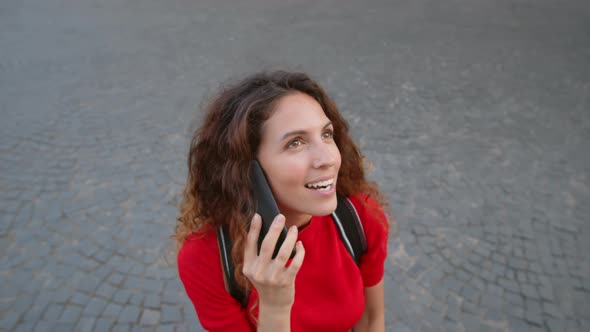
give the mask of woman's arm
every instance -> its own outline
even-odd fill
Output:
[[[354,332],[381,332],[385,331],[384,306],[384,289],[383,278],[380,282],[373,286],[364,288],[365,302],[365,310],[360,320],[354,328]]]

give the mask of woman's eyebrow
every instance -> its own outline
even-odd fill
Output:
[[[296,131],[291,131],[286,133],[281,137],[281,141],[291,136],[298,135],[303,135],[307,134],[307,131],[303,130],[294,130]],[[331,123],[333,122],[329,121],[322,127],[322,131],[323,130],[333,124]]]

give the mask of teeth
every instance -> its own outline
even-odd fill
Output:
[[[323,181],[304,185],[308,188],[311,188],[321,190],[325,190],[329,189],[327,187],[328,187],[334,183],[334,179],[331,179]],[[320,188],[322,187],[326,187],[327,188]]]

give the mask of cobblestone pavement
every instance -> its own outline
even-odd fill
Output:
[[[266,0],[237,4],[231,1],[78,0],[4,1],[0,3],[0,272],[0,331],[199,331],[199,323],[177,277],[173,245],[169,240],[175,220],[178,195],[185,177],[185,157],[190,124],[196,122],[198,104],[224,80],[267,67],[307,70],[327,87],[348,119],[356,139],[374,164],[373,176],[388,195],[398,224],[398,236],[391,238],[386,269],[386,318],[388,331],[590,331],[590,114],[590,10],[588,1],[522,0],[518,1],[464,0],[274,2]]]

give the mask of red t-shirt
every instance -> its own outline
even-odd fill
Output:
[[[303,264],[295,279],[295,299],[291,313],[291,330],[295,332],[302,331],[308,332],[349,331],[358,321],[363,313],[365,304],[364,287],[374,286],[382,279],[384,272],[384,263],[387,253],[387,244],[388,232],[383,212],[371,198],[367,199],[367,206],[360,202],[361,197],[349,197],[358,213],[365,231],[367,242],[367,250],[357,266],[343,244],[335,225],[330,216],[312,217],[310,223],[299,232],[298,239],[302,241],[306,252]],[[178,255],[178,264],[179,276],[204,328],[210,331],[256,331],[256,323],[252,318],[251,309],[257,318],[257,307],[252,308],[258,296],[254,288],[251,293],[248,306],[244,309],[225,289],[216,232],[210,231],[203,234],[190,236],[184,243]]]

